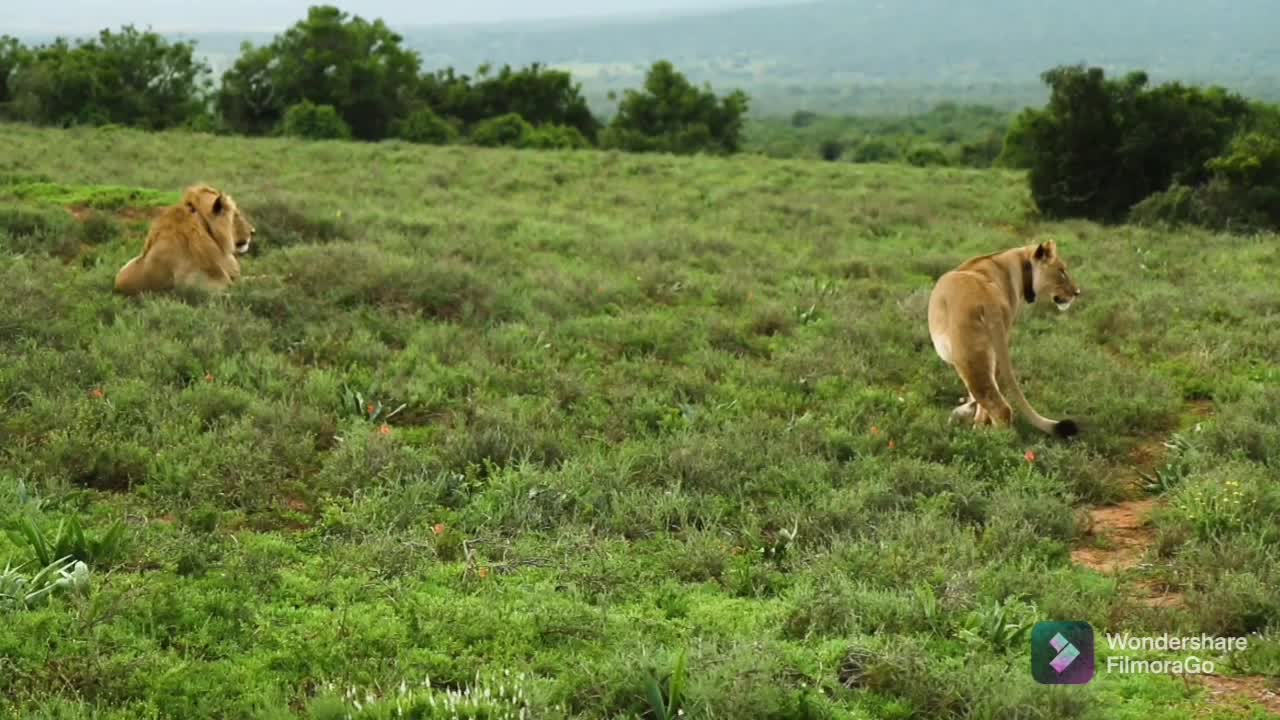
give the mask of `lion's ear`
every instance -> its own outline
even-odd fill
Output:
[[[1034,254],[1034,258],[1038,261],[1042,261],[1052,259],[1056,253],[1056,242],[1051,239],[1046,242],[1038,245]]]
[[[223,211],[225,205],[222,194],[218,194],[212,204],[212,213],[215,215],[220,215]]]

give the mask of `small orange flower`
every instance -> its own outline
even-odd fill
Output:
[[[376,411],[376,407],[372,404],[368,404],[366,410],[367,410],[367,414],[372,416]]]
[[[443,535],[446,530],[446,526],[442,523],[436,523],[433,528],[433,533],[438,537]]]
[[[1030,463],[1034,463],[1036,461],[1037,457],[1036,453],[1032,450],[1028,450],[1023,457]]]
[[[888,445],[888,449],[892,450],[896,448],[896,444],[894,440],[889,440]]]
[[[204,379],[206,383],[210,383],[214,382],[215,378],[212,374],[206,374],[204,378]]]
[[[880,434],[880,430],[877,426],[873,425],[870,431],[873,436],[877,436]]]
[[[378,428],[378,433],[383,436],[389,436],[392,432],[391,428],[388,424],[384,423]]]
[[[102,399],[106,396],[103,390],[99,388],[94,388],[90,393],[91,397],[95,399]]]
[[[487,578],[489,574],[489,570],[484,567],[478,568],[478,574],[480,578]]]

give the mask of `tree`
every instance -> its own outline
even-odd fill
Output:
[[[27,52],[26,48],[15,38],[8,36],[0,36],[0,117],[3,117],[5,109],[12,99],[11,88],[11,79],[25,59]]]
[[[495,76],[487,65],[479,68],[474,78],[466,75],[458,75],[450,68],[423,76],[419,91],[419,100],[440,115],[457,119],[470,128],[480,122],[505,115],[516,114],[535,126],[552,125],[571,127],[590,140],[596,139],[600,124],[591,111],[579,87],[567,72],[548,69],[534,62],[530,67],[517,70],[505,65]]]
[[[694,86],[666,60],[654,64],[648,73],[642,91],[627,90],[603,142],[607,146],[635,152],[667,152],[679,154],[706,152],[717,154],[731,154],[740,150],[744,116],[748,107],[748,97],[739,90],[719,99],[709,86],[701,90]]]
[[[13,115],[31,122],[60,125],[117,123],[155,130],[184,125],[206,112],[209,67],[195,58],[193,43],[170,43],[154,32],[141,32],[128,25],[117,32],[102,30],[96,38],[72,44],[63,39],[27,51],[15,50],[12,42],[0,51],[0,64],[6,56],[20,58],[6,79]]]
[[[1050,217],[1081,217],[1104,221],[1121,221],[1138,202],[1177,183],[1195,184],[1207,178],[1206,162],[1220,153],[1250,115],[1250,105],[1242,98],[1218,88],[1203,90],[1174,83],[1150,89],[1146,73],[1132,73],[1119,80],[1108,80],[1101,69],[1067,65],[1046,72],[1042,78],[1051,88],[1051,97],[1045,109],[1023,111],[1009,131],[1003,161],[1027,165],[1032,194],[1039,209]]]
[[[286,109],[303,101],[332,106],[358,139],[375,140],[389,136],[394,123],[407,114],[418,86],[420,65],[418,54],[403,48],[401,36],[391,31],[381,19],[370,22],[358,16],[353,17],[332,6],[311,6],[306,17],[262,48],[245,47],[242,56],[225,75],[218,103],[229,126],[242,133],[262,134],[282,122]]]

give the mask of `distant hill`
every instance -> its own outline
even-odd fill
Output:
[[[1280,26],[1280,4],[1271,0],[1015,0],[822,0],[815,2],[734,10],[661,20],[596,22],[569,27],[486,27],[404,30],[407,38],[429,64],[472,68],[485,61],[523,63],[537,60],[573,68],[593,87],[634,85],[645,65],[658,58],[670,59],[699,80],[742,86],[783,100],[823,88],[834,98],[849,95],[839,90],[914,92],[918,95],[991,97],[1003,105],[1040,100],[1039,73],[1059,63],[1086,62],[1117,71],[1146,68],[1155,78],[1221,82],[1257,94],[1274,96],[1280,69],[1280,43],[1275,42],[1274,29]]]
[[[1260,97],[1280,98],[1280,42],[1274,41],[1274,28],[1280,27],[1280,3],[1268,0],[935,0],[821,0],[662,18],[589,20],[498,25],[397,28],[429,67],[453,66],[468,73],[483,63],[522,65],[538,61],[571,69],[600,106],[607,91],[636,86],[650,62],[667,58],[696,80],[750,91],[759,110],[784,112],[802,107],[813,110],[878,112],[921,110],[939,99],[978,101],[1011,108],[1044,99],[1039,73],[1061,63],[1088,62],[1116,72],[1145,68],[1154,78],[1217,82]],[[232,61],[243,34],[194,35],[220,70]],[[265,42],[269,34],[249,38]]]
[[[1270,0],[993,0],[958,2],[954,0],[822,0],[815,2],[724,11],[661,20],[584,22],[572,27],[493,27],[405,29],[408,38],[431,61],[469,66],[485,61],[576,63],[646,63],[658,57],[719,66],[727,71],[764,66],[771,78],[838,81],[866,79],[943,83],[1022,81],[1057,63],[1081,61],[1115,67],[1143,67],[1161,75],[1237,77],[1273,71],[1280,67],[1280,43],[1275,42],[1275,28],[1280,26],[1280,4]]]

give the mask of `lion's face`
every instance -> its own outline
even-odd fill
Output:
[[[1033,254],[1035,265],[1034,288],[1037,296],[1050,298],[1060,311],[1065,311],[1081,293],[1081,289],[1071,278],[1066,265],[1059,254],[1054,241],[1052,240],[1037,246]]]
[[[239,254],[246,254],[250,249],[256,232],[255,228],[231,197],[228,194],[225,198],[231,215],[232,233],[235,252]]]
[[[203,217],[210,231],[221,245],[228,251],[237,254],[246,254],[250,249],[257,229],[248,220],[231,196],[209,186],[202,185],[189,188],[186,194],[186,201],[192,212],[197,213]]]

